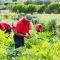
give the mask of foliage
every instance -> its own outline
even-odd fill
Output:
[[[30,13],[36,12],[36,6],[32,4],[32,6],[30,3],[27,7],[27,12]]]
[[[60,32],[57,32],[57,36],[60,37]]]
[[[53,31],[54,30],[55,32],[56,28],[56,20],[55,19],[51,19],[53,20],[49,21],[48,25],[48,29],[49,31]]]
[[[7,60],[8,60],[7,57],[7,52],[5,47],[1,47],[0,45],[0,60],[4,60],[2,59]]]
[[[11,33],[10,37],[7,38],[8,34],[3,34],[4,33],[4,31],[0,31],[1,33],[0,33],[0,52],[2,52],[2,53],[0,53],[0,58],[2,60],[4,59],[5,60],[15,59],[15,60],[23,60],[24,59],[24,60],[30,60],[31,58],[32,60],[38,60],[38,59],[42,60],[43,59],[43,60],[56,60],[57,59],[60,60],[60,39],[58,40],[56,38],[54,38],[54,36],[52,32],[36,32],[36,31],[30,30],[30,32],[32,36],[32,38],[28,39],[27,38],[24,38],[25,39],[25,47],[21,47],[18,49],[19,53],[18,53],[18,56],[15,55],[15,53],[13,53],[14,48],[12,49],[12,46],[13,46],[14,42],[13,42],[13,38],[12,38],[13,34]],[[2,36],[3,35],[3,36]],[[58,35],[57,35],[58,36]]]
[[[27,5],[23,4],[11,3],[10,3],[6,5],[0,5],[0,10],[3,10],[8,9],[14,12],[22,13],[20,12],[27,13],[31,13],[36,12],[41,13],[45,12],[46,13],[60,13],[60,2],[53,2],[49,4],[49,3],[43,5],[43,4],[38,5],[36,4],[29,4]],[[37,9],[37,7],[38,7],[38,8]]]
[[[0,5],[0,10],[5,10],[6,8],[6,6],[4,5]]]
[[[30,4],[26,5],[22,4],[24,5],[18,4],[12,4],[14,5],[11,4],[9,5],[8,5],[10,9],[14,12],[17,12],[22,13],[20,12],[28,13],[39,12],[39,13],[43,12],[43,11],[45,7],[44,5],[38,5]]]
[[[8,38],[9,34],[8,33],[4,34],[4,30],[3,33],[0,29],[0,46],[4,46],[11,47],[14,43],[12,35],[9,37]]]
[[[55,20],[52,20],[49,18],[49,19],[48,18],[46,22],[50,19],[49,23],[45,24],[45,20],[44,23],[42,24],[43,27],[41,32],[37,32],[35,31],[34,26],[32,26],[31,30],[30,30],[30,34],[31,34],[32,38],[29,39],[28,38],[24,38],[25,39],[25,46],[24,47],[21,47],[17,49],[19,51],[18,56],[16,56],[16,53],[14,52],[14,41],[13,41],[13,32],[10,34],[10,37],[8,33],[4,34],[4,31],[0,31],[0,58],[1,60],[13,60],[14,59],[14,60],[60,60],[60,32],[57,32],[57,34],[55,36],[54,34],[53,31],[50,31],[50,25],[51,25],[51,27],[53,27],[53,29],[55,29],[55,23],[57,22]],[[48,17],[49,16],[50,17],[50,15],[47,14],[46,16],[45,15],[43,16],[43,14],[42,15],[43,17]],[[51,18],[54,15],[55,18],[55,14],[52,14]],[[39,14],[39,20],[41,16],[40,16],[40,14]],[[21,15],[24,15],[24,14],[21,14]],[[46,31],[46,30],[49,30],[49,31]],[[12,15],[15,16],[15,15]],[[11,20],[10,20],[11,23]],[[49,27],[49,29],[48,28]],[[20,16],[20,15],[19,15]],[[38,16],[38,15],[37,15]],[[57,16],[57,15],[56,15]],[[59,16],[59,15],[58,15]],[[58,18],[58,17],[57,18]],[[38,19],[38,18],[37,19]],[[57,20],[58,20],[58,19]],[[15,21],[14,21],[15,22]],[[9,37],[8,36],[9,36]]]
[[[29,13],[27,12],[31,13],[35,12],[42,13],[44,12],[49,13],[60,13],[60,9],[59,11],[60,7],[60,2],[53,2],[49,4],[47,2],[47,7],[45,3],[44,5],[42,4],[38,5],[34,4],[29,4],[27,5],[23,4],[23,5],[15,3],[16,4],[8,4],[8,8],[13,11],[15,12],[19,12],[17,11],[27,13]],[[38,8],[37,9],[37,7],[38,7]],[[46,10],[47,11],[45,11],[45,10]]]
[[[52,2],[54,3],[50,3],[48,6],[48,10],[47,8],[48,12],[50,11],[51,14],[52,12],[55,13],[60,13],[59,11],[60,7],[60,2]]]
[[[38,7],[38,13],[43,13],[43,12],[45,9],[45,5],[41,5],[39,6]]]

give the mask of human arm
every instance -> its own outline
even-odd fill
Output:
[[[25,35],[17,32],[15,33],[14,34],[18,36],[22,36],[25,37]]]

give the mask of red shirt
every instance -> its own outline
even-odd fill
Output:
[[[42,25],[41,24],[37,24],[35,27],[35,28],[36,31],[40,31],[42,27]]]
[[[17,32],[25,35],[25,34],[29,32],[30,28],[30,22],[26,21],[25,18],[23,18],[19,20],[17,24],[14,32]]]
[[[0,22],[0,29],[4,29],[7,30],[11,29],[11,25],[9,23],[5,22]]]

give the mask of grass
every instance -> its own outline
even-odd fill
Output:
[[[42,22],[47,22],[52,19],[56,19],[57,24],[60,24],[60,14],[34,14],[32,15],[37,16],[41,23]]]
[[[14,24],[14,26],[17,22],[17,20],[7,19],[5,19],[1,21],[5,21],[11,23],[9,24]]]
[[[38,14],[34,13],[33,16],[37,16],[37,20],[39,20],[39,22],[49,23],[47,22],[53,19],[56,19],[57,24],[60,24],[60,14]],[[17,23],[17,20],[14,20],[10,18],[6,19],[1,17],[1,13],[0,15],[0,20],[5,21],[6,21],[12,24],[12,23],[15,24]],[[10,12],[10,17],[12,15]],[[17,15],[16,13],[15,15]],[[8,13],[8,15],[9,15],[9,14]],[[14,15],[14,14],[13,13],[13,15]]]

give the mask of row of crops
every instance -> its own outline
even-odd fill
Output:
[[[60,43],[59,34],[60,32],[57,32],[55,36],[53,32],[39,32],[37,33],[36,31],[30,30],[30,32],[32,36],[33,37],[29,39],[25,38],[25,46],[23,47],[18,48],[17,50],[19,51],[18,56],[15,56],[17,55],[13,52],[14,50],[14,45],[13,34],[12,32],[8,38],[8,34],[4,34],[4,33],[5,32],[0,30],[0,60],[60,60]]]

